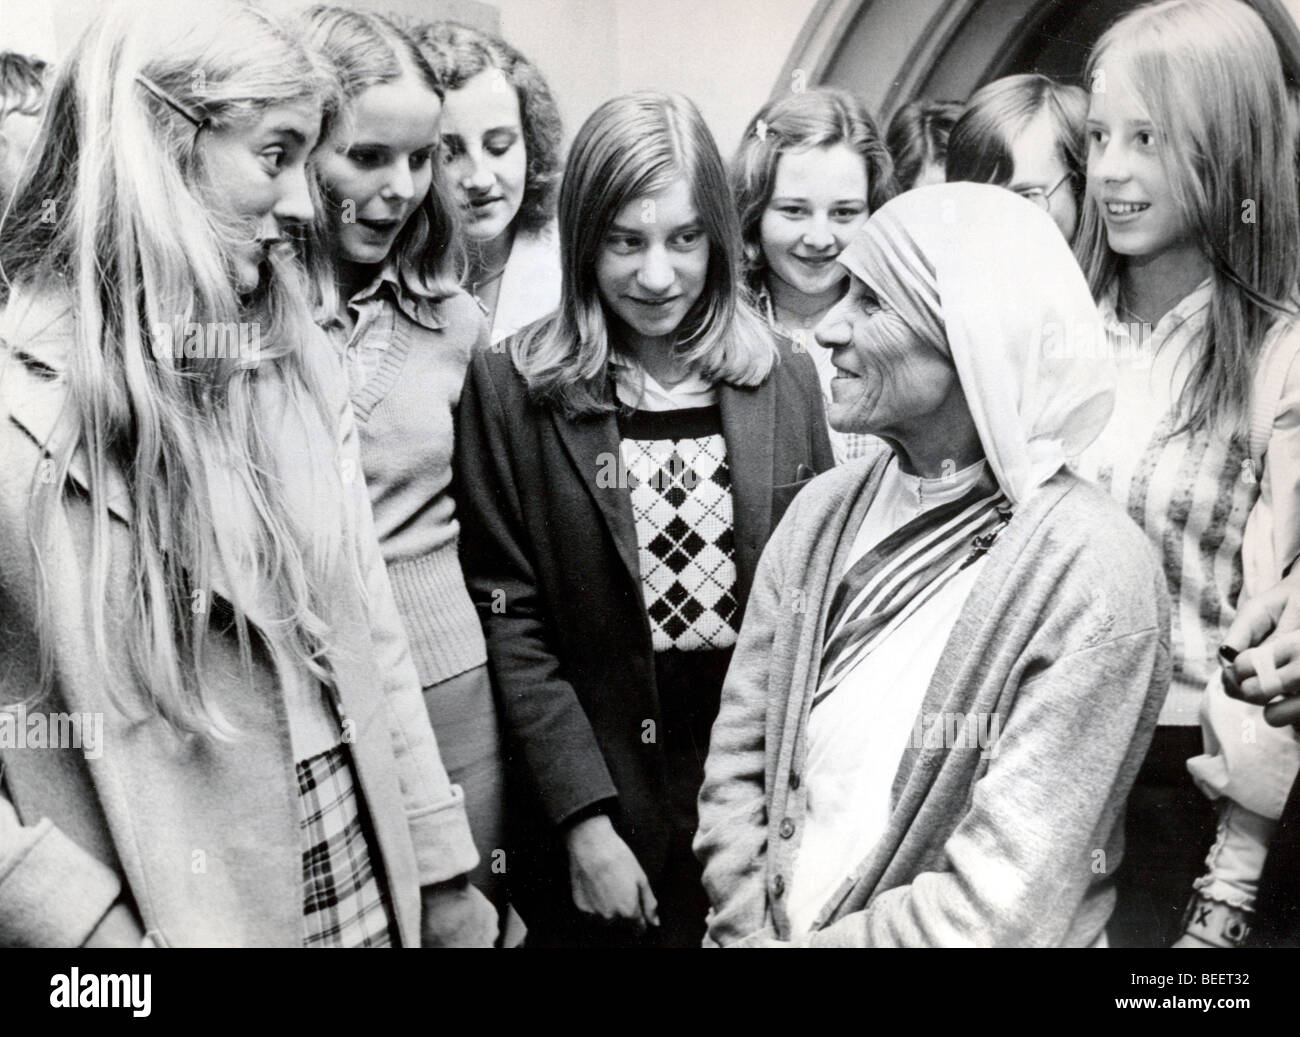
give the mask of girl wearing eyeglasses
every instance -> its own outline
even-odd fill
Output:
[[[949,136],[946,166],[947,180],[991,183],[1008,188],[1047,211],[1068,241],[1072,241],[1077,229],[1084,182],[1084,126],[1089,98],[1082,88],[1060,84],[1040,74],[1024,74],[996,79],[973,94]]]

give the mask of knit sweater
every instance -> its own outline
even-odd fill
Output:
[[[620,416],[621,451],[636,525],[641,582],[655,651],[726,649],[734,645],[740,610],[736,595],[735,538],[731,481],[720,409],[716,405],[653,412],[636,411]]]
[[[450,489],[454,439],[453,417],[473,350],[487,347],[487,328],[478,307],[463,291],[436,302],[405,298],[394,278],[384,276],[350,301],[358,320],[349,336],[338,326],[328,329],[345,358],[358,353],[370,369],[367,378],[352,377],[351,401],[360,436],[362,462],[380,544],[422,686],[428,687],[486,662],[486,647],[477,615],[467,592],[458,557],[459,526]]]
[[[998,736],[991,751],[909,744],[894,780],[887,829],[864,861],[844,861],[846,880],[813,923],[812,945],[940,945],[1087,946],[1101,934],[1114,902],[1113,877],[1122,855],[1124,803],[1149,742],[1169,683],[1168,598],[1159,564],[1143,534],[1102,492],[1067,472],[1059,473],[1022,505],[991,548],[929,683],[920,715],[997,720]],[[807,790],[803,783],[808,721],[831,594],[884,469],[883,455],[856,461],[817,478],[796,498],[763,553],[715,723],[700,801],[700,823],[695,845],[711,902],[709,938],[722,946],[792,938],[784,898],[802,832]]]

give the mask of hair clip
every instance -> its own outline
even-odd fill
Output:
[[[156,98],[165,104],[187,120],[198,129],[202,129],[208,122],[207,118],[197,113],[195,109],[181,102],[145,75],[141,73],[135,76],[136,82],[143,87]]]
[[[769,126],[764,120],[760,119],[756,121],[755,129],[755,133],[760,142],[766,142]]]

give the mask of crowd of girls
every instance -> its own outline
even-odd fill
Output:
[[[1300,425],[1300,250],[1295,73],[1263,19],[1241,0],[1165,0],[1126,13],[1093,47],[1082,88],[1030,73],[990,81],[965,102],[918,99],[895,111],[886,133],[854,94],[824,86],[773,99],[752,117],[729,167],[690,99],[648,90],[606,100],[576,129],[566,153],[556,101],[534,63],[502,39],[452,22],[411,25],[344,7],[315,7],[282,20],[240,0],[213,0],[198,17],[171,3],[114,0],[58,66],[0,54],[0,946],[1277,945],[1300,940]],[[23,716],[102,718],[99,743],[35,749],[10,737]],[[254,328],[219,349],[186,347],[195,329]]]

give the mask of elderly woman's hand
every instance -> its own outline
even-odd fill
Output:
[[[1300,723],[1300,566],[1296,571],[1262,595],[1242,604],[1224,639],[1225,648],[1238,653],[1223,669],[1223,687],[1230,697],[1264,706],[1264,716],[1268,723],[1278,727]]]

